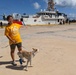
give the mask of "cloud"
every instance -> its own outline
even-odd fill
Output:
[[[76,15],[75,13],[69,13],[69,15],[67,16],[71,17],[75,17]]]
[[[71,7],[76,7],[76,0],[54,0],[55,3],[56,1],[56,5],[60,6]],[[47,4],[48,0],[47,0],[42,0],[45,1]]]
[[[56,4],[57,5],[70,7],[75,7],[76,5],[76,0],[64,0],[58,1],[60,0],[55,0]]]
[[[42,0],[47,3],[49,1],[47,0]]]
[[[33,3],[33,5],[35,9],[39,9],[40,7],[39,3],[38,2],[34,2],[36,3]]]

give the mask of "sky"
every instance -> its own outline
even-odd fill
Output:
[[[3,13],[4,14],[8,15],[14,13],[24,14],[22,13],[30,14],[34,14],[38,12],[42,9],[43,10],[47,8],[47,1],[49,0],[0,0],[0,17]],[[74,17],[76,16],[76,0],[54,0],[55,4],[56,2],[55,8],[59,11],[68,15]]]

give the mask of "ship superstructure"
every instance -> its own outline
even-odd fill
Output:
[[[25,25],[40,25],[53,24],[61,24],[59,23],[64,24],[67,18],[67,17],[68,16],[63,13],[58,12],[60,11],[55,10],[55,6],[54,8],[55,5],[54,0],[48,0],[47,7],[47,9],[42,11],[42,9],[39,13],[38,11],[35,15],[30,15],[26,16],[28,15],[23,16],[23,21]]]

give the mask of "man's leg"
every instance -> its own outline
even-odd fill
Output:
[[[14,54],[16,45],[15,44],[11,44],[13,45],[10,45],[11,50],[10,54],[12,59],[12,65],[15,66],[18,64],[15,64],[15,59]]]
[[[11,55],[12,61],[15,61],[14,54],[15,50],[12,49],[10,53]]]
[[[16,44],[19,52],[22,52],[22,43],[21,42],[17,44]]]

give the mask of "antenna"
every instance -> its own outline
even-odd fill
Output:
[[[48,5],[47,10],[52,11],[56,10],[54,8],[55,5],[54,0],[48,0]]]

